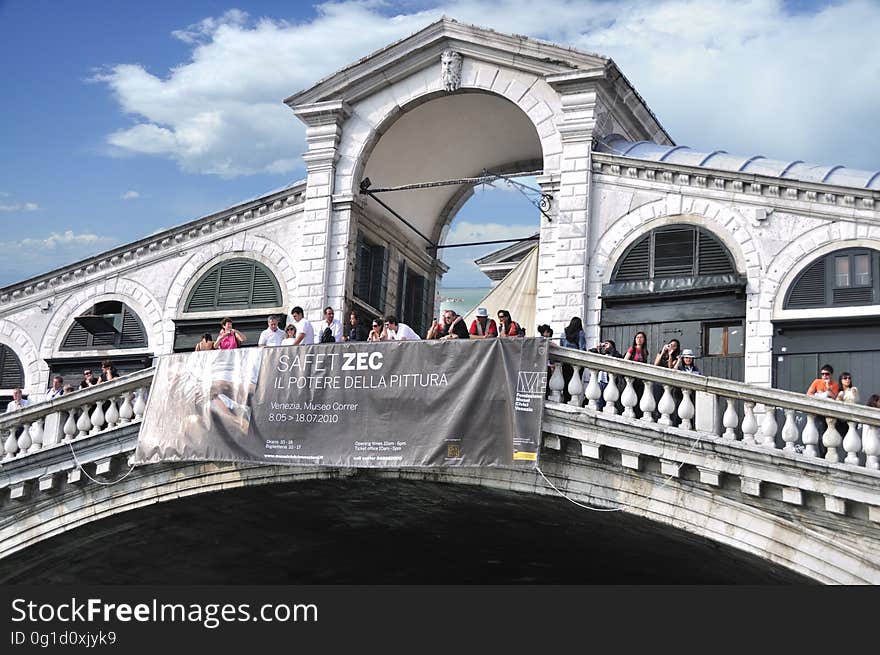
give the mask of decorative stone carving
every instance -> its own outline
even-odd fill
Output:
[[[445,91],[450,92],[458,90],[461,85],[462,59],[461,55],[457,52],[450,49],[446,49],[441,54],[441,81]]]

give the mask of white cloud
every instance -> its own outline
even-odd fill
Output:
[[[0,205],[0,212],[13,212],[32,211],[36,211],[40,209],[39,205],[37,203],[29,202],[19,203],[7,205]],[[10,194],[3,194],[4,196],[8,196]]]
[[[137,199],[141,197],[139,192],[135,190],[129,190],[121,194],[120,198],[124,200],[128,200]]]
[[[416,31],[443,14],[500,31],[531,35],[613,57],[676,141],[701,149],[723,148],[730,151],[869,168],[877,162],[880,134],[875,128],[880,102],[874,82],[880,77],[880,58],[868,55],[875,51],[875,35],[880,29],[880,4],[866,0],[841,0],[819,11],[789,15],[782,0],[628,0],[613,3],[600,0],[546,0],[538,11],[526,0],[459,0],[389,17],[391,3],[352,0],[319,4],[316,18],[300,23],[268,18],[254,19],[235,9],[175,31],[172,36],[192,46],[191,59],[158,76],[135,64],[116,64],[95,78],[106,83],[135,125],[108,135],[108,142],[122,152],[164,156],[176,160],[184,171],[231,176],[262,172],[285,173],[302,164],[297,155],[304,150],[302,126],[280,100],[376,49]]]
[[[77,234],[71,230],[60,232],[53,232],[44,238],[26,238],[19,241],[10,241],[0,242],[0,285],[7,284],[75,262],[103,251],[117,244],[118,240],[114,238],[88,233]]]

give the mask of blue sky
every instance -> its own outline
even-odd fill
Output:
[[[0,285],[9,284],[261,194],[303,177],[303,130],[281,99],[381,46],[412,33],[443,14],[502,31],[535,36],[613,57],[678,144],[875,170],[880,167],[880,58],[874,56],[880,24],[880,1],[809,2],[804,0],[624,0],[620,2],[545,0],[539,13],[525,0],[461,0],[448,3],[360,1],[322,3],[189,1],[171,2],[0,0],[0,74],[4,91],[0,111]],[[478,193],[459,215],[449,239],[479,240],[528,235],[537,227],[536,211],[515,193]],[[486,280],[465,262],[485,252],[462,249],[446,256],[454,268],[444,283],[449,286],[484,285]]]

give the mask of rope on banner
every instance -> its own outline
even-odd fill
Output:
[[[122,477],[115,481],[109,482],[97,480],[87,472],[78,460],[70,442],[67,442],[75,463],[78,469],[90,480],[98,485],[107,486],[111,486],[123,481],[134,469],[136,465],[132,464],[130,469]]]
[[[604,508],[594,507],[577,501],[567,495],[559,489],[547,477],[539,467],[535,467],[537,471],[550,487],[556,491],[559,495],[575,505],[581,508],[597,512],[612,512],[623,511],[626,509],[642,509],[645,505],[652,500],[653,496],[649,496],[646,500],[644,504],[632,505],[622,505],[612,508]],[[658,490],[664,488],[677,475],[669,475],[658,488]],[[699,436],[686,454],[692,453],[702,440]],[[676,474],[684,464],[683,461],[676,466]]]

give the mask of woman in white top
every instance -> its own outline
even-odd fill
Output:
[[[859,404],[859,393],[857,388],[853,386],[851,373],[847,372],[843,372],[839,378],[839,384],[840,390],[836,398],[847,404]]]
[[[285,331],[285,338],[281,340],[280,346],[290,345],[294,345],[295,338],[296,334],[296,330],[295,326],[291,324],[286,326]]]

